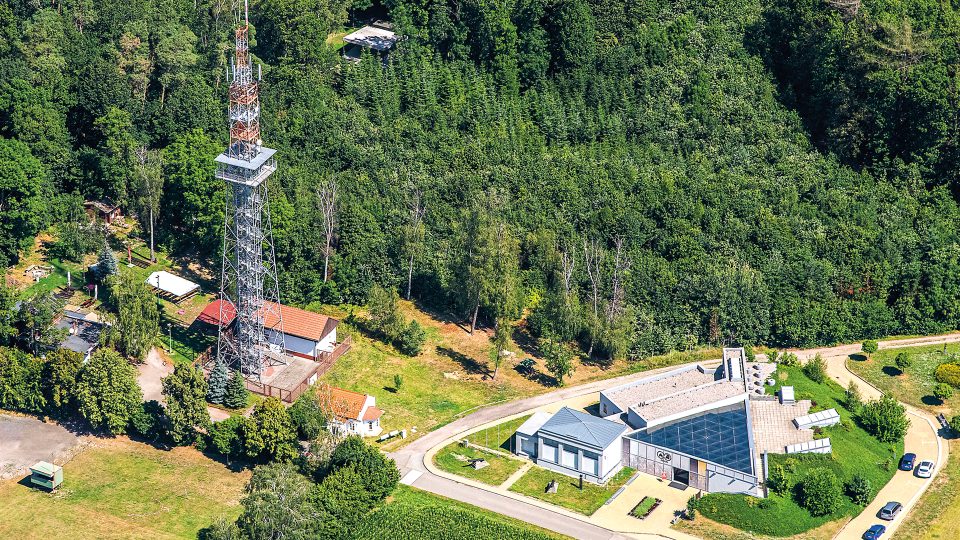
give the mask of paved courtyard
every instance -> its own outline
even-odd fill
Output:
[[[39,461],[46,461],[56,463],[66,456],[78,443],[77,437],[59,425],[43,423],[33,418],[16,416],[0,415],[0,481],[26,475],[29,467]]]

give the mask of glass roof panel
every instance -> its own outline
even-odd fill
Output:
[[[688,454],[696,458],[714,463],[753,475],[753,462],[750,450],[749,429],[745,404],[739,403],[733,405],[716,409],[647,430],[640,430],[628,436],[642,442]]]

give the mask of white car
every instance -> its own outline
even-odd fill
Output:
[[[932,472],[935,466],[933,462],[925,460],[921,461],[916,470],[916,476],[922,478],[929,478],[932,476]]]

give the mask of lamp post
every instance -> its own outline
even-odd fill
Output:
[[[172,323],[168,323],[168,353],[172,353]]]

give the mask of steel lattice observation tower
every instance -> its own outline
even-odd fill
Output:
[[[262,146],[258,84],[261,74],[260,67],[255,80],[249,52],[249,21],[247,1],[244,0],[242,14],[238,5],[235,55],[228,70],[230,142],[227,150],[216,158],[216,177],[226,182],[228,186],[225,211],[219,321],[226,321],[234,314],[225,312],[233,307],[235,315],[232,327],[220,324],[216,358],[230,368],[239,370],[247,378],[259,382],[263,371],[268,365],[285,363],[282,319],[278,308],[280,301],[268,200],[267,180],[276,169],[275,150]],[[267,315],[279,322],[269,333],[263,324]]]

